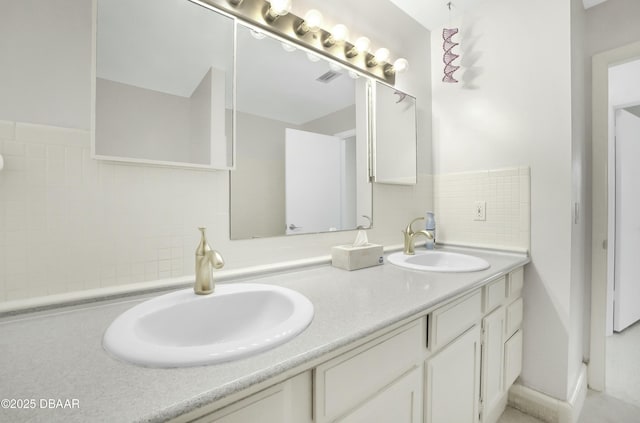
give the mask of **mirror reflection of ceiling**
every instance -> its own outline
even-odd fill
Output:
[[[97,77],[183,97],[189,98],[211,66],[220,69],[232,69],[232,55],[233,27],[231,19],[188,1],[182,0],[98,0],[97,41]],[[232,94],[228,93],[228,105]],[[203,54],[193,54],[194,50]]]
[[[296,125],[300,125],[345,108],[355,103],[355,82],[344,68],[337,71],[331,69],[327,60],[312,62],[307,56],[307,52],[299,49],[289,52],[284,49],[281,42],[268,36],[262,39],[256,39],[248,28],[239,25],[238,32],[236,83],[237,87],[237,111],[243,112]],[[327,82],[316,81],[328,72],[338,73],[334,78]],[[284,97],[287,101],[278,101]]]

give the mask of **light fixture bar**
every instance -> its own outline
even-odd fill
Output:
[[[360,51],[355,45],[347,41],[338,42],[331,33],[321,28],[314,32],[310,30],[306,31],[300,28],[303,18],[291,13],[279,15],[275,19],[271,19],[271,15],[269,11],[271,7],[270,3],[264,0],[196,0],[196,2],[218,9],[254,26],[263,29],[267,32],[273,32],[280,37],[301,45],[315,52],[328,57],[361,73],[391,85],[395,84],[396,72],[385,71],[390,63],[381,62],[371,66],[367,66],[367,59],[371,57],[370,53]]]

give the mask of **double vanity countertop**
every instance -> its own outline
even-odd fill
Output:
[[[316,365],[327,355],[401,321],[424,312],[445,301],[484,284],[529,262],[527,255],[471,249],[443,248],[448,251],[463,252],[485,259],[492,265],[489,269],[470,273],[438,273],[409,270],[388,264],[350,272],[327,265],[317,266],[244,279],[236,281],[280,285],[302,293],[313,303],[315,314],[310,326],[294,339],[278,347],[244,359],[215,365],[168,369],[144,368],[112,358],[102,349],[102,337],[108,326],[119,314],[158,293],[0,318],[0,399],[4,400],[0,413],[0,421],[23,422],[104,422],[165,421],[291,371],[304,371]],[[4,408],[6,398],[15,404],[33,408]]]

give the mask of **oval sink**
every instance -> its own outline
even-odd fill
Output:
[[[105,333],[103,343],[105,350],[117,357],[135,364],[151,367],[183,367],[218,363],[242,358],[280,345],[300,334],[311,322],[314,312],[312,303],[302,294],[287,288],[269,285],[239,284],[217,285],[214,293],[209,295],[196,295],[191,288],[160,296],[142,303],[123,313],[114,320]]]
[[[390,254],[387,259],[392,264],[409,269],[439,272],[470,272],[484,270],[491,266],[486,260],[470,255],[458,253],[442,251],[427,251],[416,251],[414,255],[406,255],[402,252]]]

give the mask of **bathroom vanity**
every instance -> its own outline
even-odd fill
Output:
[[[413,422],[494,422],[505,407],[508,389],[520,372],[522,349],[522,306],[523,266],[530,260],[525,255],[465,250],[491,263],[490,269],[469,273],[439,273],[408,270],[389,264],[351,272],[324,265],[250,278],[251,282],[280,285],[301,292],[314,304],[315,316],[309,327],[296,338],[278,347],[247,358],[216,365],[166,369],[140,367],[111,358],[102,348],[102,334],[116,316],[155,294],[12,316],[0,319],[0,348],[4,354],[0,365],[5,397],[29,399],[78,399],[78,409],[0,409],[0,421],[113,421],[292,422],[359,422],[376,421]]]

